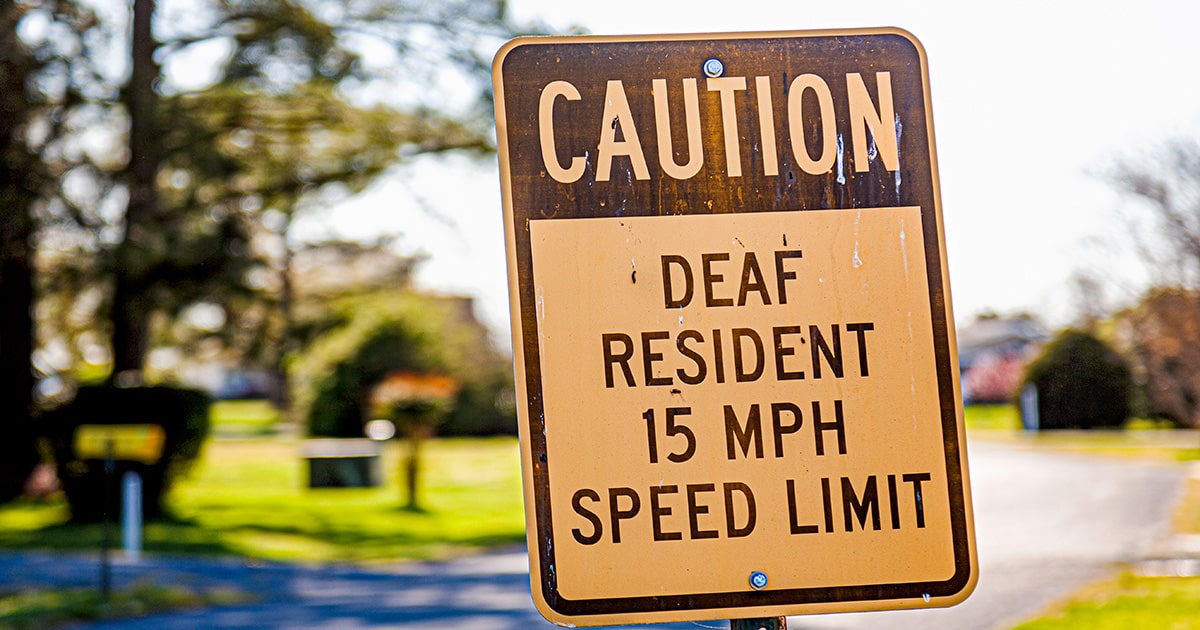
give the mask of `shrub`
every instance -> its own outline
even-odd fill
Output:
[[[400,369],[417,370],[431,369],[430,365],[419,357],[420,333],[399,322],[390,322],[373,331],[363,340],[353,356],[333,366],[332,374],[318,385],[317,394],[309,413],[309,431],[311,435],[327,437],[362,437],[368,409],[367,396],[371,388],[391,371]]]
[[[327,437],[362,437],[364,422],[371,419],[368,398],[371,390],[388,376],[400,372],[439,374],[452,377],[461,385],[440,432],[445,435],[512,433],[516,430],[515,411],[511,403],[511,363],[491,346],[485,329],[472,317],[469,301],[394,292],[347,299],[341,307],[345,315],[343,323],[327,331],[308,346],[288,368],[295,384],[297,415],[307,419],[309,435]]]
[[[463,436],[515,435],[517,431],[515,394],[511,367],[505,362],[502,367],[486,378],[468,383],[459,393],[451,415],[444,422],[439,430],[442,435]]]
[[[126,471],[138,471],[143,483],[143,513],[148,520],[164,516],[163,499],[171,485],[198,457],[209,430],[208,408],[211,398],[201,391],[160,386],[128,388],[105,386],[87,386],[80,389],[73,401],[44,416],[47,437],[57,466],[57,471],[75,522],[94,522],[103,519],[105,478],[104,461],[80,457],[75,451],[75,432],[80,425],[155,424],[162,426],[165,436],[161,459],[153,464],[125,461],[116,461],[112,489],[118,498],[111,503],[113,519],[119,512],[120,481]]]
[[[1065,330],[1048,345],[1038,359],[1030,366],[1025,380],[1037,388],[1040,429],[1097,428],[1120,426],[1128,416],[1130,403],[1131,373],[1129,365],[1122,357],[1094,336],[1075,330]]]

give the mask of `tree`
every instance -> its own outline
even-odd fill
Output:
[[[1134,212],[1130,214],[1139,252],[1153,276],[1151,280],[1154,285],[1188,288],[1200,288],[1200,142],[1190,139],[1177,139],[1165,143],[1152,153],[1136,158],[1119,161],[1108,173],[1108,180],[1116,190],[1134,202]],[[1138,219],[1143,218],[1140,228]]]
[[[112,337],[113,375],[118,377],[130,373],[139,377],[145,350],[147,321],[150,311],[149,297],[144,277],[148,273],[144,249],[152,237],[152,225],[160,211],[157,181],[162,161],[159,150],[159,139],[163,128],[160,121],[158,92],[155,85],[161,71],[155,57],[156,44],[151,30],[156,0],[132,0],[130,79],[121,93],[129,123],[127,138],[129,159],[124,175],[128,198],[120,235],[114,254],[116,273],[114,277],[111,315]]]
[[[81,291],[105,285],[107,298],[96,310],[96,319],[111,326],[113,374],[142,375],[149,349],[168,341],[174,324],[194,304],[227,310],[223,335],[242,356],[278,366],[288,345],[290,287],[288,230],[294,213],[359,189],[404,157],[444,150],[491,151],[486,100],[487,58],[497,43],[517,30],[504,14],[504,2],[415,3],[374,0],[349,4],[322,0],[215,0],[183,21],[171,19],[172,6],[137,0],[132,8],[130,79],[124,85],[100,75],[103,96],[97,99],[114,127],[126,127],[124,161],[118,169],[88,171],[91,212],[61,213],[60,230],[75,231],[55,273],[76,278]],[[210,60],[215,71],[210,81],[191,83],[176,61],[214,44],[228,49]],[[429,90],[447,84],[445,74],[457,76],[457,90]],[[380,85],[404,98],[380,100]],[[168,11],[167,18],[155,19],[155,9]],[[123,205],[117,213],[95,209]]]
[[[133,10],[132,77],[123,95],[130,118],[128,182],[129,202],[124,224],[125,233],[116,250],[116,284],[112,306],[114,373],[142,368],[152,307],[164,303],[155,293],[184,293],[178,304],[205,297],[199,290],[190,295],[179,288],[168,252],[151,252],[152,229],[164,223],[158,215],[221,208],[232,219],[222,236],[250,241],[261,231],[255,210],[272,210],[284,219],[280,231],[285,241],[290,218],[306,197],[330,183],[358,190],[397,159],[397,148],[407,146],[409,154],[458,148],[487,149],[487,127],[466,125],[432,111],[419,100],[402,113],[379,107],[364,110],[345,95],[387,77],[364,56],[365,45],[387,45],[398,63],[410,68],[445,68],[445,62],[456,64],[472,76],[485,66],[479,54],[480,38],[512,33],[503,15],[503,3],[427,3],[230,0],[217,1],[212,22],[156,43],[150,29],[154,0],[135,0]],[[156,53],[169,63],[169,56],[213,39],[231,40],[233,47],[220,80],[206,91],[173,99],[164,113],[158,106]],[[160,206],[156,186],[164,169],[191,183],[183,188],[220,190],[209,203],[171,208]],[[183,266],[198,280],[206,280],[203,268],[218,276],[222,265],[242,263],[232,258]],[[167,135],[162,120],[181,121],[184,141],[161,147],[156,143]],[[280,295],[286,322],[290,286],[284,257]]]
[[[1196,350],[1200,345],[1200,294],[1193,290],[1175,289],[1156,289],[1148,293],[1139,304],[1117,315],[1119,337],[1125,350],[1132,358],[1144,401],[1144,413],[1154,417],[1165,418],[1178,426],[1200,427],[1200,354]]]
[[[15,4],[5,4],[0,9],[0,120],[9,121],[0,138],[0,206],[5,213],[0,221],[0,414],[11,437],[0,442],[0,501],[6,501],[19,493],[36,459],[36,451],[29,426],[33,405],[33,379],[30,359],[33,348],[33,330],[32,219],[28,212],[34,194],[27,188],[23,171],[37,162],[23,138],[30,113],[27,103],[26,86],[36,67],[33,55],[25,48],[16,35],[21,13]]]
[[[80,140],[77,124],[88,116],[87,103],[90,92],[86,82],[71,82],[70,77],[87,77],[95,73],[89,59],[89,35],[97,23],[91,13],[66,0],[25,1],[0,3],[0,418],[5,436],[0,442],[0,502],[20,494],[27,475],[38,460],[32,416],[35,412],[33,355],[36,336],[34,320],[36,217],[55,207],[69,206],[70,173],[87,166],[92,157]]]
[[[372,417],[390,420],[404,437],[407,444],[407,450],[403,458],[402,470],[406,485],[406,509],[420,512],[419,489],[422,445],[427,438],[432,437],[437,427],[442,423],[452,410],[460,385],[454,378],[436,374],[395,371],[388,374],[370,390],[368,399]]]
[[[1151,154],[1120,162],[1110,172],[1110,180],[1116,189],[1133,201],[1131,219],[1141,219],[1137,242],[1139,252],[1151,274],[1152,287],[1136,306],[1118,315],[1122,342],[1134,360],[1148,413],[1167,418],[1179,425],[1200,426],[1200,365],[1195,348],[1200,341],[1200,243],[1200,142],[1193,139],[1176,139],[1165,143]]]
[[[292,271],[295,246],[287,236],[294,216],[308,206],[325,203],[322,188],[359,191],[396,162],[399,147],[410,146],[410,153],[458,150],[484,151],[487,145],[461,122],[433,113],[400,113],[381,107],[361,108],[338,96],[336,86],[324,82],[300,85],[281,95],[221,87],[167,101],[166,110],[173,120],[188,121],[163,135],[163,143],[174,151],[165,168],[187,183],[167,190],[164,199],[170,206],[188,207],[204,196],[212,197],[225,214],[237,220],[235,234],[220,234],[222,241],[212,248],[190,248],[199,251],[223,251],[232,242],[243,242],[250,255],[223,261],[227,274],[198,282],[193,292],[178,294],[182,277],[169,278],[177,293],[176,312],[199,300],[220,306],[230,324],[221,341],[242,359],[273,369],[279,383],[286,386],[284,360],[296,345],[294,305],[297,293]],[[160,307],[172,298],[157,298]],[[196,152],[196,146],[212,148]]]
[[[2,420],[16,427],[29,419],[32,366],[44,379],[43,394],[52,397],[70,393],[60,384],[83,363],[92,371],[143,376],[148,352],[169,340],[191,307],[234,304],[220,332],[245,356],[265,353],[267,363],[281,363],[286,329],[287,260],[267,252],[266,240],[286,243],[292,213],[361,187],[402,158],[425,152],[456,149],[490,150],[487,60],[499,42],[520,30],[506,17],[504,1],[454,0],[436,3],[385,0],[213,0],[203,5],[135,0],[129,12],[115,2],[98,16],[73,0],[21,0],[0,3],[0,133],[0,201],[4,201],[0,239],[0,372],[4,377]],[[208,79],[194,80],[182,59],[211,68]],[[1,448],[28,453],[28,441],[12,438]],[[47,315],[29,319],[35,299]],[[266,276],[283,278],[274,294]],[[380,85],[402,98],[380,98]],[[24,459],[2,457],[9,467]],[[127,63],[113,63],[127,49]]]

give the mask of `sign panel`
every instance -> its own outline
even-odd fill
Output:
[[[907,33],[891,29],[836,32],[517,39],[498,52],[493,71],[509,262],[531,579],[537,608],[552,622],[579,625],[761,617],[803,613],[953,605],[970,594],[977,573],[925,59],[919,44]]]
[[[149,424],[106,425],[85,425],[77,426],[75,436],[75,452],[78,457],[89,459],[103,459],[110,457],[119,460],[137,461],[149,465],[159,461],[165,440],[165,434],[161,425]]]

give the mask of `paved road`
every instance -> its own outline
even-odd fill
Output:
[[[954,608],[886,613],[854,614],[792,619],[789,629],[865,629],[869,628],[947,630],[1007,628],[1032,616],[1086,583],[1110,574],[1118,563],[1134,562],[1157,553],[1169,533],[1170,514],[1181,493],[1186,470],[1179,466],[1032,450],[978,440],[970,444],[969,459],[981,576],[973,596]]]
[[[1089,581],[1107,575],[1117,563],[1138,560],[1153,554],[1167,533],[1166,524],[1186,473],[1181,467],[1029,450],[1017,446],[975,441],[969,451],[981,570],[978,588],[966,603],[951,609],[797,617],[789,620],[789,629],[968,629],[1007,628]],[[185,583],[197,588],[233,588],[262,595],[255,604],[153,616],[110,624],[92,624],[88,628],[156,629],[169,628],[446,628],[504,630],[550,627],[534,610],[530,599],[525,553],[518,549],[445,564],[412,564],[374,571],[345,567],[250,566],[233,560],[151,559],[136,565],[117,565],[115,575],[118,586],[141,578],[161,583]],[[0,590],[23,584],[62,585],[96,584],[95,557],[6,554],[0,557]],[[686,623],[654,626],[681,630],[728,625]]]

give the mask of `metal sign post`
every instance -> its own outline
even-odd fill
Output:
[[[499,159],[503,193],[532,591],[540,613],[561,626],[727,619],[752,615],[779,621],[784,615],[954,605],[971,593],[977,570],[926,61],[921,44],[897,28],[838,31],[607,37],[518,38],[501,49],[493,63]]]
[[[111,506],[113,491],[113,480],[115,469],[115,438],[109,437],[106,441],[104,464],[104,488],[102,502],[102,516],[101,567],[100,585],[102,599],[107,602],[111,597],[111,564],[110,551],[112,544],[112,527]]]
[[[730,630],[787,630],[786,617],[778,617],[776,618],[752,619],[736,619],[730,621]]]

